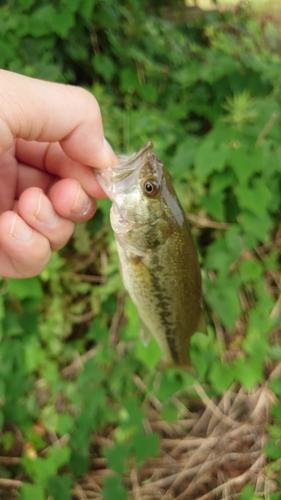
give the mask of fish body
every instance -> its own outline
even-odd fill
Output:
[[[174,190],[169,176],[162,163],[153,152],[151,143],[146,143],[139,152],[129,156],[119,155],[119,164],[104,170],[96,171],[97,178],[104,190],[112,201],[110,219],[115,235],[124,285],[137,308],[140,320],[141,336],[146,344],[151,335],[155,337],[163,353],[163,360],[166,365],[183,367],[193,371],[189,356],[189,344],[191,335],[195,332],[202,314],[201,301],[201,274],[196,250],[185,215]]]

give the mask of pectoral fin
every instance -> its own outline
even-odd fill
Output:
[[[145,346],[147,346],[152,336],[150,332],[146,326],[140,318],[139,317],[140,331],[140,336],[142,341]]]

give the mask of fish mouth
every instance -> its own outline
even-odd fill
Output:
[[[109,198],[113,200],[115,195],[127,189],[136,182],[139,172],[141,168],[152,153],[153,147],[153,143],[149,142],[143,145],[139,151],[128,156],[123,154],[117,155],[118,161],[119,163],[106,169],[94,169],[95,174],[99,183]]]
[[[119,163],[112,168],[112,176],[111,180],[116,183],[124,179],[136,170],[139,170],[145,162],[147,156],[152,153],[153,146],[152,142],[149,142],[143,145],[139,151],[129,156],[127,155],[118,155]]]

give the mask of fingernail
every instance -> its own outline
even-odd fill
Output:
[[[38,205],[37,212],[36,210],[35,216],[39,221],[44,223],[48,225],[55,225],[59,218],[58,214],[55,212],[50,201],[46,198],[42,191],[39,196]]]
[[[108,141],[104,138],[104,147],[105,151],[110,163],[109,164],[108,166],[112,166],[118,163],[117,157],[116,156],[111,146]]]
[[[86,215],[89,209],[90,205],[90,199],[86,193],[82,190],[81,185],[79,185],[75,202],[71,210],[71,213],[82,216],[82,215]]]
[[[10,234],[12,237],[21,241],[25,241],[25,242],[29,241],[32,235],[32,229],[16,214],[15,213],[11,227]]]

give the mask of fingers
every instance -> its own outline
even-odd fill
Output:
[[[46,194],[51,186],[57,179],[45,172],[43,172],[35,168],[20,163],[18,164],[17,173],[18,171],[16,187],[14,197],[15,199],[19,199],[23,192],[27,189],[31,187],[36,187],[42,189]]]
[[[87,220],[93,215],[96,209],[95,200],[89,198],[77,181],[73,179],[66,179],[60,181],[51,188],[50,199],[38,188],[28,188],[20,197],[17,207],[18,213],[7,211],[0,216],[0,275],[4,277],[11,277],[18,278],[36,276],[46,267],[52,250],[57,250],[64,246],[72,234],[74,227],[73,221]]]
[[[18,202],[18,214],[29,227],[40,234],[48,240],[51,250],[58,250],[64,246],[72,234],[74,227],[72,221],[64,219],[55,211],[51,202],[43,192],[43,191],[37,188],[30,188],[23,193]]]
[[[1,139],[0,156],[12,146],[14,138],[19,138],[44,142],[59,142],[67,155],[75,161],[82,164],[100,168],[109,166],[116,162],[116,158],[111,148],[104,138],[100,109],[96,100],[90,93],[81,88],[37,80],[0,69],[0,135]]]
[[[73,221],[88,220],[96,211],[96,204],[93,198],[105,195],[99,186],[90,167],[104,168],[116,163],[117,159],[104,137],[100,111],[97,101],[89,92],[80,88],[37,80],[0,69],[0,159],[1,175],[0,226],[0,275],[10,277],[26,277],[36,275],[44,269],[50,257],[51,250],[60,248],[66,243],[73,231]],[[18,214],[12,211],[13,203],[17,203]],[[44,193],[48,193],[49,199]]]
[[[1,213],[7,210],[12,210],[13,206],[17,184],[17,162],[14,155],[15,151],[15,147],[13,147],[5,153],[0,157],[0,189],[1,193],[0,198],[0,213]]]
[[[0,216],[0,273],[1,277],[18,278],[32,277],[43,271],[47,264],[50,258],[51,250],[49,242],[47,238],[33,229],[18,215],[11,211],[7,211]]]
[[[62,149],[59,143],[48,144],[31,141],[18,140],[16,146],[16,154],[17,158],[20,162],[19,175],[17,189],[17,197],[28,187],[32,185],[38,185],[38,179],[42,181],[45,175],[47,186],[50,181],[50,175],[54,178],[56,176],[62,178],[72,178],[77,180],[82,186],[89,196],[97,198],[104,197],[104,193],[94,176],[93,169],[85,165],[83,165],[69,158]],[[38,167],[33,169],[27,166]],[[41,184],[42,189],[45,191],[43,184]]]
[[[88,196],[81,186],[79,182],[74,179],[62,179],[53,185],[49,193],[49,197],[55,210],[60,216],[73,221],[84,221],[90,219],[94,214],[97,207],[96,200]]]

